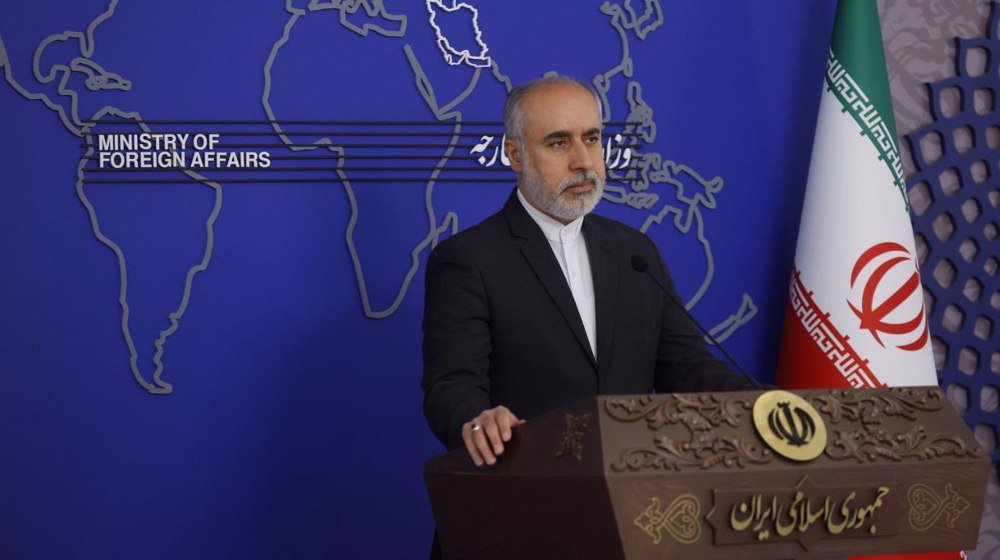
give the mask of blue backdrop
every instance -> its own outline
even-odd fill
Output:
[[[161,120],[443,122],[450,133],[461,123],[499,121],[506,86],[556,71],[592,82],[606,95],[606,120],[641,122],[624,166],[628,137],[608,149],[614,175],[645,172],[640,182],[614,183],[597,211],[643,229],[659,244],[691,309],[723,337],[731,353],[762,380],[772,377],[835,1],[707,2],[692,0],[582,2],[484,1],[174,2],[164,3],[46,0],[0,6],[0,123],[0,482],[0,557],[202,558],[235,557],[418,558],[426,553],[433,525],[422,477],[423,462],[443,450],[427,430],[420,409],[420,333],[424,262],[435,242],[494,213],[511,190],[514,177],[491,159],[500,140],[497,127],[463,125],[470,135],[426,141],[430,148],[382,149],[381,154],[432,154],[432,168],[397,174],[350,169],[370,161],[404,167],[406,160],[369,160],[347,128],[225,123],[155,124]],[[171,182],[99,183],[85,143],[97,133],[140,130],[139,119],[152,131],[222,132],[222,143],[267,143],[271,157],[326,156],[316,182],[233,182],[232,178],[274,178],[275,173],[148,174]],[[96,116],[117,119],[120,124],[88,124]],[[504,182],[461,181],[474,175]],[[234,131],[271,134],[237,138]]]

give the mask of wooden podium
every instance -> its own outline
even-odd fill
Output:
[[[523,559],[774,559],[970,549],[976,546],[990,462],[938,388],[914,388],[749,392],[593,397],[519,425],[496,466],[476,468],[463,448],[428,461],[425,475],[444,555],[448,559],[502,560]]]

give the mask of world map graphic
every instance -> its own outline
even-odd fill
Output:
[[[440,199],[435,190],[475,173],[511,188],[514,174],[487,174],[505,168],[497,110],[512,84],[557,71],[589,79],[602,101],[602,120],[618,125],[606,130],[609,183],[601,206],[659,241],[666,236],[697,254],[697,280],[685,293],[687,307],[693,310],[712,288],[715,272],[710,216],[724,194],[724,178],[669,158],[653,146],[662,135],[637,75],[634,53],[665,21],[659,1],[600,3],[600,18],[588,17],[586,35],[599,39],[566,69],[545,55],[527,62],[505,54],[505,47],[493,39],[503,32],[498,9],[452,0],[428,0],[405,12],[394,12],[379,0],[287,1],[280,14],[281,28],[270,38],[257,36],[260,74],[257,91],[242,88],[240,108],[257,101],[256,111],[231,110],[232,102],[210,97],[182,118],[163,121],[161,108],[147,104],[149,87],[113,63],[129,46],[121,42],[135,14],[111,0],[81,29],[50,34],[35,45],[16,44],[18,52],[31,52],[31,58],[13,56],[8,38],[0,34],[0,62],[6,84],[27,103],[43,104],[81,144],[79,159],[51,163],[76,167],[75,194],[83,206],[93,236],[114,254],[119,272],[118,303],[131,376],[150,394],[169,394],[174,390],[168,374],[169,342],[200,297],[197,278],[214,263],[216,240],[227,233],[218,223],[228,189],[245,189],[268,175],[249,173],[238,176],[183,167],[146,176],[101,173],[95,166],[97,136],[134,133],[219,133],[224,147],[236,151],[263,145],[272,158],[291,160],[317,159],[323,165],[301,182],[342,190],[350,210],[343,230],[363,317],[382,320],[397,312],[422,272],[421,260],[440,240],[476,222]],[[417,124],[439,135],[415,151],[432,164],[406,174],[402,208],[380,215],[381,183],[392,183],[408,162],[400,157],[369,155],[374,144],[358,144],[345,127],[326,133],[333,125],[354,123],[352,131],[396,123]],[[113,199],[126,186],[132,187],[128,197],[149,196],[148,211],[177,203],[185,231],[164,229],[156,247],[133,240],[133,229],[146,218],[121,219]],[[705,319],[715,337],[724,341],[755,316],[757,309],[749,293],[723,295],[730,312]],[[373,247],[364,237],[385,229],[386,220],[395,220],[401,231],[392,242]],[[357,63],[381,69],[378,85],[355,76]],[[354,169],[373,157],[384,158],[373,179]],[[233,138],[256,134],[273,144],[235,144]],[[173,289],[158,291],[142,284],[153,276],[157,285],[169,278]],[[160,329],[136,328],[159,321]],[[513,12],[532,13],[528,3]],[[164,202],[180,195],[186,202]],[[204,60],[209,67],[226,61]]]

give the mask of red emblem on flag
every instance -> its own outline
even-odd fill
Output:
[[[929,337],[928,327],[922,303],[922,294],[920,290],[920,279],[915,260],[906,248],[895,242],[883,242],[870,247],[857,260],[852,271],[850,284],[853,296],[856,282],[861,287],[861,301],[856,305],[849,300],[848,304],[860,321],[860,327],[869,331],[878,343],[885,348],[881,335],[893,335],[909,341],[895,346],[902,350],[915,351],[925,347]],[[885,299],[876,302],[877,293]],[[906,271],[913,272],[906,278]],[[908,318],[912,311],[912,318]]]

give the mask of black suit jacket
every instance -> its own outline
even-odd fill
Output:
[[[548,241],[513,192],[501,212],[441,243],[430,255],[426,276],[423,354],[424,413],[433,432],[449,449],[461,446],[461,426],[487,408],[504,405],[520,418],[529,418],[592,395],[725,390],[750,388],[749,384],[712,356],[689,320],[645,274],[637,273],[631,266],[632,255],[639,254],[650,263],[650,271],[671,289],[676,301],[681,301],[655,245],[647,236],[619,222],[591,214],[585,218],[582,229],[587,244],[595,291],[597,354],[595,359],[568,285]]]

